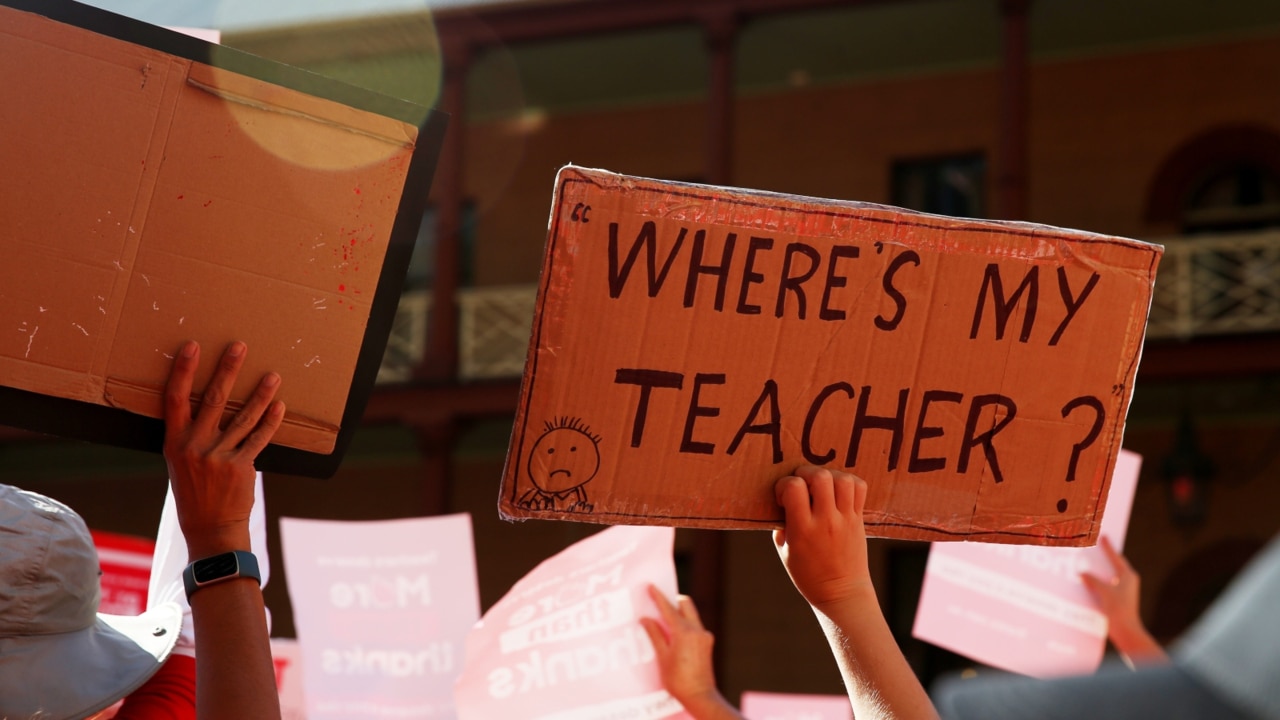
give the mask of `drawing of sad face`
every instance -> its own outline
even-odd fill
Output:
[[[599,469],[600,459],[595,440],[581,430],[570,427],[554,427],[541,436],[535,445],[529,459],[528,470],[530,478],[541,491],[552,494],[561,493],[584,484],[593,478]]]

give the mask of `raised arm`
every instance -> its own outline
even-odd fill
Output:
[[[1140,577],[1124,556],[1115,550],[1106,536],[1101,536],[1100,545],[1114,572],[1114,579],[1109,581],[1089,573],[1081,573],[1081,580],[1094,598],[1108,621],[1108,637],[1126,663],[1131,667],[1143,664],[1163,664],[1169,662],[1169,658],[1158,642],[1150,634],[1140,618]]]
[[[166,435],[164,449],[179,522],[186,540],[189,558],[198,561],[232,551],[250,551],[250,517],[254,503],[255,458],[270,440],[284,416],[283,403],[273,401],[280,379],[274,372],[263,377],[251,397],[223,431],[219,428],[225,406],[247,350],[243,343],[233,343],[223,355],[193,419],[189,399],[201,349],[191,341],[178,352],[169,380],[165,400]],[[264,719],[281,718],[262,595],[256,580],[239,578],[203,586],[190,596],[198,651],[196,696],[197,716],[200,720]]]
[[[779,556],[796,587],[811,605],[825,633],[843,677],[856,719],[865,720],[897,718],[913,720],[938,718],[932,703],[899,649],[884,618],[870,578],[862,513],[867,492],[866,482],[849,474],[805,465],[792,476],[780,479],[775,487],[777,499],[785,512],[785,527],[773,533]]]
[[[695,720],[742,720],[742,716],[723,697],[716,686],[712,658],[714,636],[703,626],[696,608],[689,597],[680,595],[675,606],[655,586],[650,586],[649,593],[659,610],[661,620],[646,617],[639,619],[653,645],[662,679],[667,690]]]

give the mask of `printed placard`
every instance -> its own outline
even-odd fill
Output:
[[[301,651],[296,640],[288,638],[271,638],[271,647],[277,690],[279,694],[282,720],[306,720],[307,716],[303,686]]]
[[[912,635],[997,668],[1038,677],[1091,673],[1097,669],[1104,653],[1107,635],[1107,622],[1078,576],[1084,571],[1107,579],[1115,576],[1101,547],[1073,548],[1013,547],[986,543],[935,543],[931,548]],[[1123,547],[1142,457],[1128,451],[1121,451],[1111,483],[1111,491],[1102,523],[1102,533],[1119,552]]]
[[[107,614],[133,616],[141,614],[147,607],[148,590],[156,542],[151,539],[94,530],[91,534],[99,557],[101,594],[99,611]]]
[[[679,703],[666,692],[659,678],[653,647],[638,620],[644,616],[656,617],[659,613],[646,592],[651,583],[673,598],[677,592],[672,554],[674,531],[668,528],[617,526],[593,535],[538,565],[486,613],[467,638],[466,665],[456,687],[459,720],[486,720],[515,717],[542,720],[656,720],[660,718],[688,718]]]
[[[307,715],[311,720],[397,718],[454,718],[452,684],[460,671],[466,633],[480,615],[470,516],[460,515],[368,522],[342,522],[281,518],[281,529],[284,560],[302,658]]]
[[[749,691],[742,694],[741,711],[746,720],[853,720],[850,702],[847,696],[839,695],[827,695],[772,693]]]

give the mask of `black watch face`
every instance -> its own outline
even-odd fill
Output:
[[[226,553],[198,561],[194,564],[193,571],[194,578],[197,583],[204,583],[234,575],[238,572],[238,559],[233,553]]]

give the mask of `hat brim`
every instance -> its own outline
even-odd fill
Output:
[[[178,604],[169,602],[161,604],[138,616],[119,616],[99,614],[95,623],[84,630],[60,634],[0,638],[0,717],[38,717],[49,720],[76,720],[106,709],[144,684],[160,667],[172,651],[180,633],[183,613]]]
[[[1145,717],[1184,720],[1211,718],[1218,720],[1248,720],[1248,716],[1241,714],[1184,671],[1173,664],[1145,666],[1132,670],[1119,663],[1107,663],[1095,674],[1042,680],[1012,675],[985,676],[969,679],[949,677],[937,683],[931,694],[941,717],[947,720],[1022,720],[1029,717],[1044,720],[1115,720]]]

